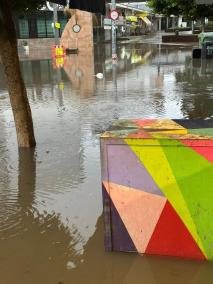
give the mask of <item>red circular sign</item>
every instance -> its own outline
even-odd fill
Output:
[[[115,21],[116,20],[118,20],[119,16],[119,12],[115,9],[113,10],[111,10],[110,13],[110,18]]]

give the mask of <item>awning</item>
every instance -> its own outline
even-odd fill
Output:
[[[94,13],[100,13],[104,15],[105,15],[105,0],[70,0],[69,3],[69,7],[73,9],[77,9]],[[65,0],[51,0],[51,2],[65,6],[67,5],[67,1]]]
[[[143,13],[137,13],[136,15],[139,17],[146,17],[150,14],[146,11],[141,12]]]
[[[151,26],[153,24],[151,22],[147,17],[139,16],[148,26]]]
[[[126,20],[132,22],[138,22],[138,20],[139,18],[143,20],[146,24],[146,25],[151,26],[152,24],[150,20],[145,16],[139,15],[135,15],[137,16],[126,16]]]
[[[132,22],[137,22],[138,20],[137,16],[126,16],[126,20]]]

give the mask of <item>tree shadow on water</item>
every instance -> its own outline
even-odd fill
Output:
[[[1,255],[0,259],[1,265],[0,269],[2,282],[6,284],[15,283],[62,283],[64,275],[68,271],[67,267],[72,264],[69,259],[78,258],[79,253],[77,246],[83,239],[74,225],[67,225],[61,222],[60,214],[54,212],[48,213],[44,204],[40,204],[36,199],[36,155],[34,150],[30,149],[20,149],[19,154],[18,194],[16,205],[15,203],[13,213],[8,216],[7,223],[11,225],[1,233],[1,240],[0,245]]]

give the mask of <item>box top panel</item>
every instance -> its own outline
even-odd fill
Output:
[[[146,119],[148,120],[140,119],[130,119],[128,120],[116,120],[109,128],[106,132],[101,135],[101,138],[115,138],[149,139],[164,139],[199,140],[213,140],[213,119],[205,120],[181,120],[159,119]]]

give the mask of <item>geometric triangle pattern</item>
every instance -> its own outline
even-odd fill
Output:
[[[203,156],[199,154],[193,149],[190,147],[182,147],[183,143],[180,143],[180,147],[177,147],[173,150],[172,147],[164,147],[163,145],[163,141],[161,141],[161,145],[162,145],[169,164],[176,178],[176,181],[180,189],[187,208],[189,212],[192,217],[193,221],[199,235],[200,240],[202,244],[202,251],[204,251],[209,259],[213,259],[213,234],[209,232],[213,232],[213,222],[211,221],[211,217],[213,213],[212,201],[213,199],[213,164]],[[212,149],[212,147],[207,147]]]
[[[177,181],[163,148],[158,140],[153,140],[151,146],[146,145],[147,141],[143,140],[137,141],[137,145],[132,145],[132,139],[125,139],[125,141],[131,148],[133,152],[137,154],[140,159],[141,163],[145,166],[150,175],[151,175],[158,186],[175,209],[194,238],[197,242],[202,251],[204,251],[203,245],[199,235],[193,219],[188,208],[182,193]],[[167,147],[173,149],[175,147]],[[177,158],[175,154],[175,159]]]
[[[130,236],[128,231],[123,222],[112,200],[111,201],[111,212],[110,217],[112,225],[111,232],[111,236],[110,236],[113,248],[113,250],[118,251],[124,251],[133,252],[137,251],[137,250]],[[108,190],[106,188],[103,183],[103,193],[106,198],[109,198]],[[105,222],[107,221],[105,218]]]
[[[213,163],[213,153],[212,149],[213,145],[213,141],[208,141],[208,143],[204,144],[203,141],[197,140],[192,140],[194,141],[188,140],[183,140],[179,142],[181,142],[188,147],[189,147],[195,151],[196,153],[200,155],[207,160],[212,163]]]
[[[196,243],[187,229],[185,225],[172,207],[170,203],[167,202],[157,224],[154,232],[152,236],[146,249],[146,254],[155,254],[167,256],[171,255],[177,257],[205,260],[206,259],[202,252]]]
[[[109,204],[110,210],[105,210],[110,230],[108,241],[111,242],[111,249],[117,251],[136,251],[140,253],[161,255],[204,260],[213,260],[213,208],[212,204],[213,196],[213,120],[195,122],[197,121],[177,120],[144,120],[136,119],[132,120],[117,121],[116,125],[103,134],[101,140],[102,174],[103,187],[107,201],[103,204]],[[193,129],[187,129],[187,125]]]
[[[148,193],[131,188],[116,184],[112,183],[102,182],[109,195],[113,204],[117,210],[117,211],[129,234],[138,252],[144,253],[148,244],[148,243],[158,221],[160,215],[166,203],[166,198],[164,197]],[[116,224],[112,218],[112,224]]]
[[[131,187],[140,190],[144,191],[163,196],[162,192],[157,185],[144,166],[140,161],[135,153],[131,149],[128,145],[121,145],[118,147],[112,146],[108,146],[108,175],[109,181],[118,184]]]

